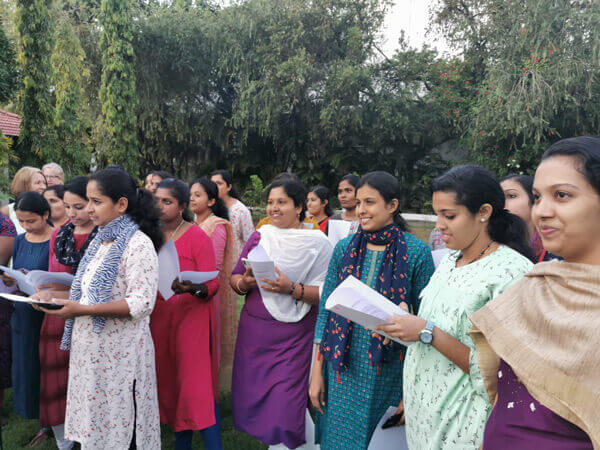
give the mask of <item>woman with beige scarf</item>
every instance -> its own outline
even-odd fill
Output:
[[[578,137],[558,141],[546,151],[536,172],[533,190],[535,198],[532,216],[545,248],[550,252],[564,256],[565,262],[555,261],[540,263],[522,280],[471,316],[473,338],[483,379],[491,401],[495,404],[485,429],[483,448],[489,450],[510,448],[514,450],[537,448],[556,450],[600,448],[600,415],[597,410],[600,399],[600,335],[597,328],[600,321],[600,239],[598,231],[600,220],[600,137]]]

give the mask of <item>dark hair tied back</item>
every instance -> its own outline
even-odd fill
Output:
[[[295,207],[301,207],[301,212],[299,216],[299,219],[302,224],[306,217],[306,207],[307,191],[303,183],[297,180],[291,178],[275,181],[266,189],[265,196],[267,202],[271,191],[275,188],[282,187],[286,195],[292,199]]]
[[[327,187],[321,185],[313,187],[309,192],[315,193],[315,195],[321,200],[321,204],[327,202],[325,205],[324,210],[325,215],[329,217],[333,215],[333,212],[330,205],[329,200],[330,191]]]
[[[118,169],[105,169],[94,173],[89,179],[96,182],[101,193],[110,198],[115,203],[125,197],[128,201],[128,207],[126,212],[139,226],[141,231],[148,235],[152,241],[156,250],[160,249],[163,243],[164,238],[160,226],[160,218],[161,214],[155,203],[152,193],[142,188],[138,188],[133,178],[127,173]]]
[[[87,191],[86,191],[89,178],[84,176],[75,176],[68,181],[65,186],[65,191],[76,195],[87,201],[88,200],[87,195]]]
[[[166,178],[159,182],[156,189],[168,189],[173,197],[177,200],[179,206],[184,207],[182,217],[185,221],[194,222],[194,217],[192,213],[189,209],[190,196],[190,192],[189,188],[182,180],[174,178]]]
[[[520,174],[508,174],[500,180],[500,184],[501,183],[508,180],[513,180],[521,186],[528,196],[530,205],[533,205],[534,201],[534,196],[532,191],[533,187],[533,177],[528,175]]]
[[[226,170],[214,170],[210,175],[211,177],[214,176],[218,175],[222,177],[222,178],[228,186],[232,186],[229,192],[229,196],[233,198],[238,199],[240,198],[239,195],[235,189],[233,185],[233,180],[232,176],[230,172]]]
[[[357,191],[363,186],[367,185],[378,191],[386,203],[388,204],[395,199],[399,202],[393,216],[394,222],[404,231],[408,231],[408,227],[406,222],[402,216],[400,202],[401,196],[400,185],[396,177],[385,171],[374,171],[366,174],[360,179],[357,185]]]
[[[455,200],[457,204],[465,206],[471,214],[476,215],[484,204],[490,204],[493,210],[488,223],[488,233],[491,239],[501,244],[508,246],[534,262],[536,258],[528,242],[528,232],[525,222],[517,216],[508,212],[505,208],[505,197],[501,187],[495,176],[488,170],[480,166],[473,165],[455,166],[432,182],[432,192],[451,192],[455,194]]]
[[[200,178],[193,181],[190,185],[190,187],[196,184],[200,184],[204,190],[207,195],[209,201],[211,200],[215,200],[215,202],[210,208],[214,215],[222,218],[229,221],[229,214],[228,210],[223,201],[219,198],[218,193],[218,186],[212,181],[206,178]]]
[[[34,213],[39,215],[43,218],[46,213],[48,214],[46,221],[50,226],[54,226],[51,217],[51,209],[49,204],[43,196],[37,192],[33,191],[27,191],[18,195],[14,206],[15,211],[21,211]]]

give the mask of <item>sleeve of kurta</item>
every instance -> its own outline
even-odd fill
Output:
[[[158,280],[158,261],[157,254],[151,240],[147,236],[138,231],[131,239],[126,251],[126,257],[122,260],[125,265],[126,291],[125,299],[129,307],[131,317],[135,320],[139,320],[150,315],[153,310],[157,294]]]
[[[325,307],[326,301],[338,284],[339,279],[338,278],[339,268],[342,260],[343,254],[349,242],[349,237],[339,241],[333,251],[329,264],[319,303],[319,311],[316,324],[314,341],[316,344],[320,344],[327,320],[329,316],[329,312]]]
[[[241,232],[242,242],[246,243],[254,231],[254,227],[250,210],[249,210],[245,205],[241,211]]]
[[[227,241],[227,233],[225,225],[220,224],[216,226],[211,236],[215,257],[215,262],[217,270],[221,271],[223,266],[223,260],[225,252]]]
[[[424,242],[419,241],[417,246],[415,246],[412,252],[413,260],[414,261],[411,273],[411,285],[410,300],[412,307],[412,311],[415,315],[418,312],[420,304],[420,296],[421,292],[427,285],[435,270],[435,266],[431,252],[428,246]]]
[[[245,244],[241,254],[237,262],[237,263],[232,272],[232,275],[237,274],[241,275],[245,273],[245,267],[243,263],[242,258],[247,258],[248,254],[251,250],[257,246],[260,240],[260,233],[256,230],[250,237]]]

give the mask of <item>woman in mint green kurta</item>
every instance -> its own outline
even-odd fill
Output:
[[[532,267],[532,262],[507,246],[500,246],[494,253],[469,265],[455,268],[457,253],[446,255],[425,289],[421,292],[421,304],[418,315],[455,337],[471,349],[469,363],[470,373],[466,373],[431,345],[425,345],[419,342],[409,346],[404,367],[404,403],[407,424],[406,431],[410,449],[478,449],[483,439],[483,432],[491,407],[479,370],[473,344],[468,334],[471,327],[469,316],[523,277]]]
[[[324,411],[316,413],[316,439],[322,450],[341,449],[367,449],[377,423],[390,406],[397,405],[402,397],[402,372],[404,348],[387,344],[388,356],[380,365],[370,361],[373,338],[373,333],[354,323],[348,339],[349,346],[346,351],[344,369],[340,370],[332,360],[322,360],[328,356],[318,344],[317,354],[321,357],[315,361],[311,386],[311,399],[314,406]],[[410,234],[403,231],[400,235],[406,269],[406,287],[403,296],[405,302],[417,310],[419,294],[433,273],[434,267],[430,250],[426,244]],[[334,250],[321,297],[315,335],[315,343],[327,342],[327,322],[333,319],[325,308],[327,298],[340,282],[340,270],[344,265],[344,260],[355,251],[351,243],[356,241],[356,237],[363,232],[362,227],[358,233],[339,242]],[[377,282],[385,278],[384,261],[385,251],[366,247],[364,258],[359,264],[362,268],[359,275],[360,280],[377,290]],[[399,184],[392,176],[376,174],[366,175],[361,182],[377,184],[378,179],[385,182],[386,188]],[[366,186],[357,190],[363,203],[369,203],[369,199],[380,194]],[[367,215],[377,221],[380,212],[359,205],[359,214]],[[313,398],[316,378],[320,389],[325,395],[325,403],[320,403]],[[391,223],[394,212],[392,207],[387,217]],[[382,228],[375,228],[364,232],[375,232]],[[394,272],[391,277],[399,276],[401,272]],[[391,201],[389,197],[384,199],[387,204]],[[384,202],[379,198],[382,208]]]
[[[486,169],[476,166],[458,166],[433,182],[433,208],[437,215],[437,226],[447,247],[455,251],[445,257],[422,293],[418,316],[408,314],[391,318],[393,325],[381,326],[383,331],[406,342],[415,342],[408,348],[404,370],[404,407],[408,445],[411,450],[477,450],[482,444],[484,427],[491,408],[481,377],[473,344],[468,334],[471,327],[469,316],[521,278],[531,269],[534,256],[526,241],[527,231],[524,221],[504,209],[504,195],[495,177]]]

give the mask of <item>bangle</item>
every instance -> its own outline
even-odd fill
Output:
[[[289,294],[289,295],[293,297],[294,292],[296,287],[296,283],[295,282],[291,282],[291,288]]]
[[[238,280],[238,281],[236,284],[236,290],[238,294],[243,295],[247,294],[248,292],[247,290],[245,291],[241,289],[239,285],[242,280],[242,278],[241,276]]]
[[[302,291],[301,289],[301,294],[298,300],[301,301],[303,301],[305,292],[305,287],[303,283],[299,283],[301,287]]]

